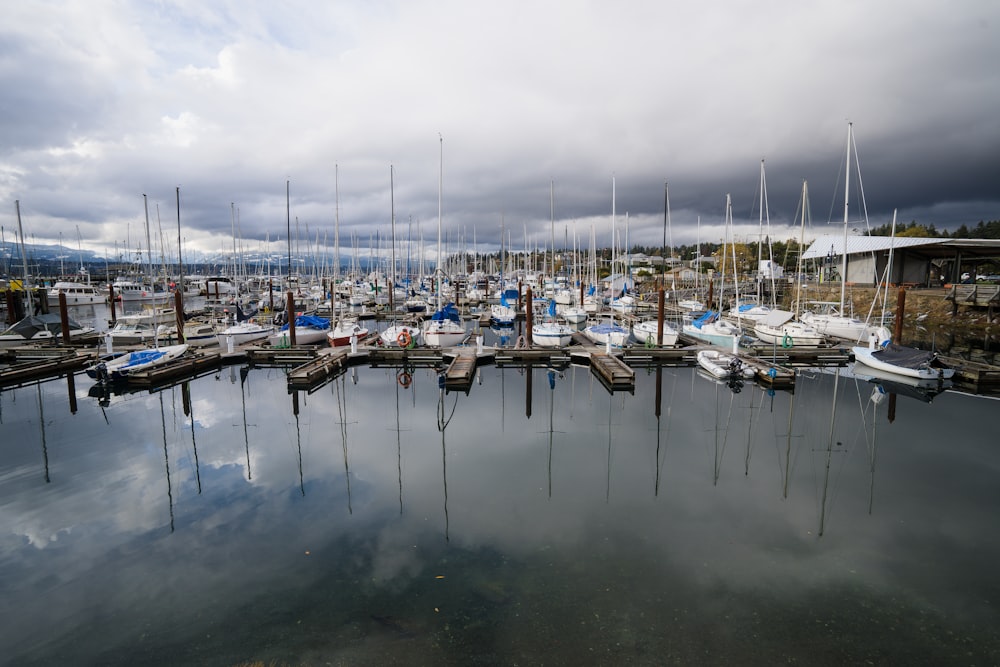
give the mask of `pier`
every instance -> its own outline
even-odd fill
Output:
[[[561,348],[529,347],[521,343],[513,347],[485,347],[467,344],[451,348],[387,348],[378,344],[377,336],[368,336],[363,345],[336,347],[277,347],[254,345],[238,346],[231,351],[193,349],[172,363],[128,375],[127,383],[136,387],[153,388],[200,375],[221,366],[246,363],[253,367],[288,367],[288,391],[313,391],[354,365],[399,368],[405,374],[417,367],[438,369],[445,389],[469,392],[479,364],[520,367],[545,366],[562,368],[568,365],[587,366],[609,392],[635,390],[635,368],[695,367],[697,351],[711,346],[700,344],[671,347],[632,346],[608,350],[576,335],[571,345]],[[744,365],[755,369],[755,382],[770,389],[789,390],[794,388],[798,368],[845,367],[853,360],[848,345],[814,347],[759,346],[739,349],[739,356]],[[0,350],[0,388],[78,373],[98,360],[100,347],[84,348],[30,345]],[[1000,367],[953,357],[942,357],[942,361],[956,370],[954,383],[975,392],[1000,392]]]

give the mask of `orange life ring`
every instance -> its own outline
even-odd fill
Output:
[[[405,371],[403,371],[398,374],[397,379],[399,385],[405,389],[409,387],[411,383],[412,379],[410,374]]]
[[[397,342],[400,347],[405,348],[409,348],[412,342],[412,338],[409,332],[404,329],[399,334],[397,337]]]

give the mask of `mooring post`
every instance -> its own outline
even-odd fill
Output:
[[[60,291],[58,294],[59,316],[61,321],[62,342],[67,345],[70,343],[70,335],[69,322],[67,308],[67,300],[64,292]]]
[[[658,304],[657,327],[657,335],[656,346],[661,346],[663,341],[664,318],[665,300],[665,289],[661,286],[658,291]]]
[[[531,286],[527,286],[526,299],[526,304],[525,308],[526,318],[526,335],[525,337],[528,348],[533,346],[532,328],[533,324],[533,299]]]
[[[895,320],[893,337],[893,341],[897,344],[902,344],[902,333],[903,319],[905,307],[905,288],[900,287],[897,296],[897,303]]]
[[[292,347],[296,346],[296,342],[295,323],[296,315],[294,311],[294,296],[292,291],[288,291],[286,294],[286,311],[288,322],[289,342]]]
[[[116,305],[115,292],[113,284],[109,284],[109,295],[110,317],[110,322],[112,326],[116,323]]]
[[[177,332],[177,339],[179,344],[183,344],[185,342],[184,335],[184,318],[183,295],[183,288],[174,290],[175,323]]]

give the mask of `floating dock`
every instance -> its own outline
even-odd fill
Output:
[[[592,371],[611,392],[620,391],[626,391],[633,392],[635,387],[635,371],[619,357],[610,355],[605,352],[592,352],[590,358]]]

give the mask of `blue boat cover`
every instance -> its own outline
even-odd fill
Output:
[[[449,302],[442,308],[434,313],[431,319],[435,321],[451,320],[458,323],[461,323],[461,317],[453,302]]]
[[[716,316],[716,312],[710,310],[705,312],[702,316],[694,320],[692,323],[696,328],[701,329],[702,325],[710,322],[714,320]]]
[[[162,357],[165,353],[159,350],[147,350],[143,351],[137,351],[130,353],[130,357],[127,363],[123,364],[122,368],[135,366],[153,361]]]
[[[330,326],[330,321],[329,319],[311,315],[300,315],[296,317],[295,323],[296,327],[322,329],[328,329]],[[280,330],[284,331],[288,330],[289,326],[287,323],[282,326]]]

